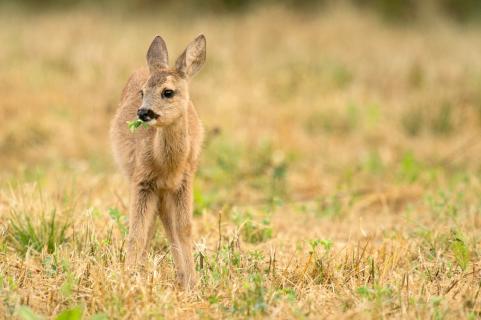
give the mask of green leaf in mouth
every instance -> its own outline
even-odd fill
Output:
[[[134,133],[136,129],[143,125],[144,128],[147,128],[148,126],[148,124],[140,119],[134,119],[136,120],[128,121],[127,120],[128,127],[131,132]]]

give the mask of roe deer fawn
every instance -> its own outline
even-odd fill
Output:
[[[171,249],[176,267],[178,284],[184,288],[190,288],[195,282],[195,273],[192,252],[191,224],[193,199],[192,194],[192,185],[203,138],[203,128],[193,104],[190,100],[188,82],[193,75],[198,72],[206,58],[206,41],[204,36],[200,35],[188,45],[184,52],[177,58],[174,69],[168,66],[168,54],[165,42],[160,36],[155,37],[147,52],[147,60],[148,68],[139,69],[132,74],[122,92],[120,106],[112,123],[111,134],[114,156],[121,169],[129,179],[130,187],[129,227],[126,260],[127,266],[135,266],[143,262],[150,239],[153,235],[156,215],[160,217],[171,245]],[[126,122],[136,117],[148,124],[148,128],[131,133]]]

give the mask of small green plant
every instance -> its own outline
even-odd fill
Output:
[[[65,280],[61,286],[60,289],[60,293],[61,293],[63,297],[68,298],[71,296],[76,284],[74,276],[71,272],[68,272]]]
[[[308,269],[310,270],[308,273],[315,282],[319,284],[324,281],[328,281],[332,277],[329,266],[326,257],[328,257],[333,245],[333,241],[326,239],[315,239],[309,241],[310,248],[309,253],[308,261],[303,269],[305,273]],[[319,245],[323,247],[324,251],[322,255],[318,252]]]
[[[464,193],[460,192],[454,193],[450,191],[445,191],[441,190],[434,194],[430,194],[426,196],[426,202],[429,206],[434,217],[446,219],[446,218],[453,219],[458,218],[463,211]]]
[[[457,263],[464,272],[467,268],[470,258],[470,256],[468,248],[461,234],[457,232],[453,232],[453,237],[451,240],[451,250]]]
[[[248,212],[244,214],[240,212],[235,212],[234,218],[234,222],[239,226],[240,230],[243,240],[249,243],[254,243],[252,244],[263,242],[267,240],[272,238],[272,228],[270,225],[270,221],[268,218],[264,218],[260,223],[253,220],[252,215]]]
[[[315,252],[317,247],[320,245],[323,247],[326,252],[329,252],[331,249],[333,245],[333,243],[331,240],[325,239],[316,239],[310,241],[311,251],[309,252],[313,253]]]
[[[263,282],[263,276],[259,273],[252,273],[254,274],[249,274],[248,278],[243,284],[241,291],[238,295],[238,299],[235,300],[233,305],[232,312],[235,313],[239,313],[243,314],[247,316],[253,316],[261,314],[266,314],[268,305],[265,297],[266,293],[266,289]]]
[[[110,217],[114,220],[117,225],[117,226],[122,234],[122,235],[126,235],[128,231],[125,221],[124,222],[125,218],[122,214],[119,209],[115,208],[109,208],[108,211]]]
[[[270,220],[266,218],[260,223],[254,221],[249,217],[245,222],[243,226],[242,233],[246,242],[253,243],[260,243],[272,238],[272,228],[270,225]]]
[[[296,302],[297,298],[297,296],[296,291],[292,288],[286,287],[288,288],[277,289],[275,293],[274,297],[278,299],[282,299],[283,298],[290,302]]]
[[[374,302],[379,306],[383,304],[385,300],[390,300],[393,296],[393,289],[389,286],[384,287],[377,285],[373,286],[375,287],[362,286],[357,288],[356,292],[361,298]]]
[[[416,181],[419,177],[422,171],[422,166],[420,162],[416,159],[415,155],[411,152],[406,152],[403,156],[400,162],[398,173],[399,179],[407,183],[412,183]]]
[[[443,315],[443,314],[440,308],[443,298],[439,296],[432,296],[430,299],[431,304],[434,312],[433,311],[433,316],[432,318],[436,320],[440,320],[444,318]]]
[[[58,320],[82,320],[83,309],[78,306],[73,308],[64,310],[51,319]],[[37,314],[30,308],[24,305],[20,305],[16,310],[16,314],[20,319],[25,320],[41,320],[45,318]]]
[[[143,126],[145,128],[149,127],[148,126],[147,123],[146,123],[140,119],[134,119],[136,120],[128,121],[127,120],[127,124],[129,129],[133,134],[140,126]]]
[[[78,306],[73,308],[65,310],[58,314],[55,318],[55,320],[80,320],[82,319],[83,309],[80,307]]]
[[[40,316],[33,312],[29,307],[22,305],[21,307],[20,305],[16,311],[16,315],[18,316],[18,318],[25,320],[40,320],[44,318]]]
[[[212,190],[205,186],[197,179],[194,183],[193,191],[194,209],[194,213],[193,211],[194,216],[200,216],[207,210],[213,207],[218,201],[218,193]]]
[[[333,245],[333,242],[330,240],[326,239],[322,239],[320,242],[320,243],[323,247],[325,251],[330,251]]]
[[[91,318],[91,320],[107,320],[110,318],[104,313],[96,313],[98,314],[94,314]]]
[[[59,261],[58,254],[58,252],[54,252],[54,253],[50,255],[46,255],[45,257],[42,261],[43,271],[45,275],[49,277],[53,277],[62,272],[68,272],[69,269],[68,262],[64,260],[63,262]]]
[[[13,213],[10,222],[10,231],[8,236],[8,240],[14,248],[23,254],[30,248],[40,253],[45,247],[48,253],[54,253],[57,247],[68,240],[66,233],[70,225],[67,221],[63,223],[56,220],[56,212],[54,209],[51,214],[50,219],[46,219],[43,214],[40,219],[39,223],[35,224],[31,222],[30,215],[26,214]]]

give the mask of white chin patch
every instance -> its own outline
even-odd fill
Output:
[[[147,122],[146,123],[151,126],[154,126],[157,122],[157,120],[156,119],[152,119]]]

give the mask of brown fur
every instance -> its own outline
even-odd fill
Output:
[[[111,125],[111,137],[115,159],[130,181],[130,195],[129,230],[126,262],[128,266],[135,266],[142,263],[151,237],[154,231],[155,217],[160,217],[171,245],[173,257],[176,265],[178,281],[182,287],[191,287],[195,280],[192,250],[191,220],[192,214],[192,184],[196,169],[203,138],[203,129],[195,108],[189,98],[188,80],[198,70],[205,60],[205,38],[199,35],[187,48],[177,61],[176,68],[168,68],[167,63],[167,50],[161,37],[156,37],[148,51],[147,58],[149,69],[141,68],[132,74],[122,92],[120,106]],[[148,128],[140,128],[134,133],[130,132],[126,122],[135,119],[140,107],[153,110],[158,117]],[[170,99],[163,98],[162,91],[167,88],[174,90],[176,95]]]

